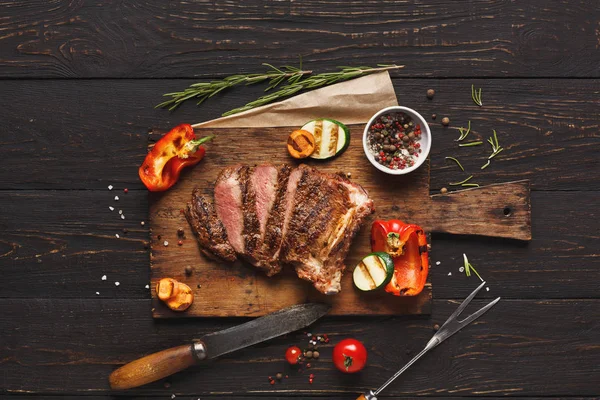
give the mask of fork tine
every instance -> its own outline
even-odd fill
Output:
[[[488,304],[479,310],[475,312],[461,321],[458,321],[460,325],[464,326],[469,324],[481,316],[497,303],[502,298],[498,297],[493,301]]]
[[[448,319],[447,321],[450,321],[456,319],[468,305],[471,301],[481,289],[485,286],[486,282],[484,281],[462,302],[462,303]]]

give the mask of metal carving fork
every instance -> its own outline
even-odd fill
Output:
[[[375,391],[369,391],[359,396],[356,400],[377,400],[377,395],[382,391],[414,363],[426,353],[463,328],[481,316],[497,303],[501,299],[499,297],[479,310],[459,322],[458,317],[464,310],[480,290],[485,286],[486,282],[484,280],[480,286],[475,289],[462,303],[433,336],[422,351],[418,354],[379,388]]]

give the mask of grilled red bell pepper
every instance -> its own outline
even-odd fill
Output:
[[[373,252],[386,252],[391,256],[394,262],[394,273],[390,282],[386,285],[385,290],[397,296],[416,296],[422,291],[427,277],[429,265],[428,252],[426,236],[422,228],[413,224],[406,224],[399,220],[384,221],[378,220],[373,223],[371,233],[371,246]]]
[[[166,134],[158,141],[147,155],[143,163],[139,169],[139,174],[140,178],[148,190],[157,192],[167,190],[176,183],[183,168],[194,165],[201,161],[205,154],[205,149],[200,145],[210,140],[215,136],[209,136],[197,139],[192,126],[188,124],[180,124]]]

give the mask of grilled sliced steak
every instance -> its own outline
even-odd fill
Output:
[[[215,184],[214,195],[216,214],[223,224],[227,233],[228,241],[238,255],[244,255],[245,247],[245,241],[243,236],[244,226],[244,215],[243,211],[244,197],[246,196],[248,175],[249,166],[238,165],[225,168],[218,176]]]
[[[188,203],[185,212],[186,218],[191,227],[194,234],[199,242],[201,250],[204,254],[211,258],[234,262],[236,258],[235,252],[227,240],[227,234],[221,220],[217,218],[212,204],[200,195],[199,189],[194,189],[191,203]]]
[[[256,167],[250,181],[250,188],[255,194],[256,213],[260,229],[260,236],[253,253],[250,254],[252,264],[265,270],[267,275],[271,276],[281,271],[282,267],[278,255],[283,236],[282,231],[285,209],[285,195],[291,169],[288,165],[273,166],[268,164]]]
[[[299,277],[312,282],[316,289],[325,294],[334,294],[340,291],[341,278],[345,268],[343,261],[348,252],[351,241],[365,217],[374,211],[373,203],[363,188],[337,175],[323,173],[305,165],[301,165],[291,173],[288,183],[287,208],[284,223],[284,239],[280,254],[281,260],[294,266]]]

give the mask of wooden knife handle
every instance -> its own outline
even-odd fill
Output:
[[[173,374],[189,367],[195,364],[206,356],[204,345],[202,342],[189,345],[184,345],[168,349],[152,354],[131,362],[114,371],[109,378],[110,388],[117,390],[127,389],[140,386],[155,381]]]

